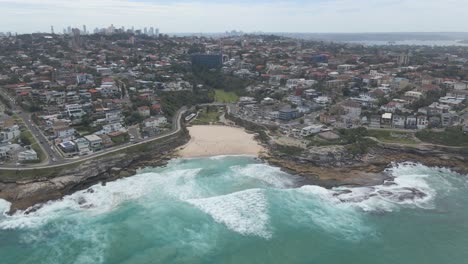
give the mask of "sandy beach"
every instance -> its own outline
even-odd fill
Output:
[[[196,126],[188,127],[191,138],[190,142],[179,151],[180,156],[185,158],[204,157],[222,155],[251,155],[256,156],[265,149],[254,140],[254,135],[246,133],[244,129],[226,126],[202,126]]]

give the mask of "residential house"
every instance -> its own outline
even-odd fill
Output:
[[[162,116],[157,116],[159,117],[154,117],[145,119],[143,122],[144,127],[160,127],[168,123],[166,117]]]
[[[417,117],[413,116],[408,116],[406,119],[406,129],[417,129]]]
[[[297,118],[299,114],[297,110],[296,109],[288,108],[284,108],[279,111],[279,119],[284,121],[288,121]]]
[[[22,151],[18,153],[18,161],[35,161],[39,159],[37,153],[32,149],[27,149],[29,150]]]
[[[104,125],[102,129],[99,134],[108,134],[114,132],[120,131],[125,132],[126,130],[122,125],[121,123],[111,123],[113,124]]]
[[[393,114],[391,113],[384,113],[383,115],[382,113],[381,120],[381,127],[389,128],[392,127],[392,120]]]
[[[12,160],[16,157],[17,153],[21,150],[21,146],[17,144],[7,144],[9,145],[1,146],[0,147],[0,159],[3,160]]]
[[[443,127],[453,126],[459,122],[459,117],[457,114],[453,113],[442,113],[441,116],[441,123]]]
[[[405,92],[404,96],[408,97],[412,97],[418,99],[422,97],[423,95],[423,93],[422,92],[414,91],[407,91],[409,92]]]
[[[68,116],[68,117],[73,118],[81,118],[85,113],[83,110],[81,105],[79,104],[70,104],[65,106],[65,110]]]
[[[397,115],[393,115],[392,127],[394,128],[403,129],[405,128],[406,117],[405,116]]]
[[[115,144],[114,143],[111,138],[108,135],[104,134],[100,134],[102,135],[97,135],[101,138],[102,142],[102,145],[107,148],[111,147]]]
[[[440,127],[441,125],[441,118],[438,116],[431,116],[430,118],[429,116],[429,120],[428,123],[430,127]]]
[[[19,137],[21,133],[20,129],[18,125],[12,125],[12,126],[5,128],[0,133],[0,142],[8,142],[15,139],[15,138]]]
[[[90,147],[90,142],[85,138],[80,138],[73,141],[76,143],[77,149],[80,155],[86,155],[90,153],[91,152]]]
[[[374,115],[370,117],[369,127],[372,128],[380,128],[381,126],[381,116],[375,115]]]
[[[59,149],[62,151],[65,156],[69,157],[75,155],[77,150],[76,145],[73,141],[65,141],[59,144],[58,145]]]
[[[321,132],[322,126],[323,125],[310,125],[312,126],[308,126],[301,129],[300,135],[303,137],[309,136],[313,134],[317,134],[317,133]]]
[[[54,136],[58,138],[63,138],[61,139],[72,137],[74,136],[76,132],[75,128],[69,127],[64,127],[60,128],[54,129]]]
[[[361,108],[360,104],[354,101],[349,100],[345,100],[341,105],[342,106],[344,110],[346,115],[357,117],[359,117],[361,114]]]
[[[145,117],[149,117],[150,115],[150,108],[147,106],[140,106],[142,107],[138,107],[138,112],[141,116]]]
[[[89,147],[94,150],[99,149],[102,147],[102,138],[96,135],[88,135],[84,137],[89,143]]]
[[[454,89],[457,90],[464,90],[468,89],[468,82],[456,82],[454,85]]]

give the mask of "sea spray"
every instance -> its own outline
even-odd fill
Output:
[[[317,186],[297,186],[299,179],[249,157],[223,157],[171,161],[166,168],[145,168],[135,176],[111,182],[105,186],[97,185],[65,197],[61,200],[49,202],[30,214],[19,212],[11,216],[4,214],[0,216],[0,253],[3,263],[207,263],[302,263],[306,262],[329,263],[341,263],[344,258],[349,262],[372,263],[451,263],[461,263],[468,258],[464,247],[468,242],[468,199],[466,195],[468,188],[466,177],[445,169],[431,168],[412,163],[395,164],[387,172],[394,178],[382,185],[370,187],[342,187],[327,189]],[[424,254],[418,254],[418,248],[423,243],[432,249]],[[9,208],[9,202],[0,201],[0,209],[5,213]]]

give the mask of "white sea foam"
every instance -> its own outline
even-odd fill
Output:
[[[255,156],[256,155],[239,154],[237,155],[222,155],[212,156],[207,159],[214,160],[221,160],[226,158],[239,157],[249,157],[254,158]]]
[[[105,186],[99,185],[95,185],[88,189],[69,195],[58,201],[51,201],[43,205],[35,211],[30,213],[23,212],[19,212],[11,216],[3,216],[0,220],[0,229],[32,228],[45,224],[51,220],[77,213],[84,213],[89,216],[97,215],[109,212],[113,210],[122,203],[131,200],[136,200],[142,197],[153,193],[159,195],[167,196],[179,199],[184,199],[198,197],[201,195],[202,188],[196,188],[194,179],[201,169],[189,169],[187,170],[178,170],[167,173],[146,173],[134,177],[122,179],[109,183]],[[0,208],[5,207],[0,203]]]
[[[240,234],[269,238],[273,235],[265,190],[253,189],[212,197],[216,192],[208,188],[216,189],[219,184],[224,185],[223,177],[210,179],[210,184],[200,184],[207,183],[207,179],[200,181],[198,177],[203,168],[189,169],[177,169],[177,163],[174,167],[142,174],[108,183],[106,186],[96,185],[87,190],[79,191],[60,200],[47,203],[37,210],[28,214],[20,212],[12,216],[0,215],[0,229],[20,229],[35,228],[58,219],[70,219],[94,217],[111,211],[128,201],[133,201],[146,206],[148,199],[152,204],[157,203],[160,198],[186,201],[212,217],[215,221]],[[448,190],[453,187],[444,175],[448,174],[448,170],[436,170],[417,164],[405,163],[392,166],[387,172],[395,178],[386,184],[372,187],[340,187],[329,190],[316,186],[304,186],[298,189],[276,190],[281,193],[295,193],[299,195],[288,202],[308,219],[319,226],[345,234],[351,234],[353,230],[365,230],[359,211],[382,211],[389,212],[404,207],[432,208],[434,198],[440,189]],[[296,179],[276,168],[263,164],[249,164],[242,166],[231,166],[229,173],[234,180],[256,179],[245,185],[237,185],[248,188],[261,188],[272,187],[282,189],[292,187]],[[8,202],[0,200],[0,212],[7,212],[10,206]],[[307,204],[303,204],[301,195],[305,197]],[[224,186],[223,191],[229,191],[229,187]],[[435,173],[440,173],[435,177],[431,177]],[[279,201],[286,198],[279,196]],[[233,187],[231,191],[238,191]]]
[[[226,195],[225,195],[199,199],[190,199],[186,201],[209,215],[217,222],[223,224],[229,229],[244,235],[250,235],[259,236],[267,239],[271,238],[272,234],[269,225],[269,217],[267,200],[262,189],[251,189]]]
[[[347,238],[360,238],[372,234],[371,227],[365,224],[363,211],[368,212],[390,212],[404,208],[410,208],[433,209],[435,197],[440,193],[455,188],[451,183],[455,174],[446,169],[436,169],[413,163],[396,164],[386,172],[395,177],[382,185],[367,187],[338,187],[330,190],[317,186],[303,186],[297,189],[287,190],[286,193],[292,193],[292,199],[287,196],[280,198],[288,203],[293,218],[299,223],[315,225],[328,232],[332,232],[343,235]],[[459,177],[464,183],[468,182],[463,177]]]
[[[297,189],[286,191],[294,195],[286,200],[288,209],[290,210],[291,218],[298,224],[307,226],[309,225],[320,228],[326,232],[341,236],[345,239],[358,240],[364,236],[368,237],[372,232],[371,227],[364,224],[363,215],[349,205],[341,202],[338,198],[333,195],[333,192],[322,187],[316,186],[304,186]]]
[[[243,176],[261,181],[272,187],[279,188],[286,188],[293,187],[295,182],[293,176],[286,173],[282,172],[280,168],[269,166],[265,164],[250,164],[246,166],[232,166],[230,169],[239,174]]]
[[[1,199],[0,200],[0,211],[1,215],[5,215],[9,210],[11,205],[11,203],[5,200]],[[0,216],[0,220],[1,218],[3,216]]]
[[[306,186],[299,188],[304,192],[309,192],[334,202],[336,204],[347,204],[351,206],[359,208],[365,211],[390,211],[397,210],[401,207],[416,207],[425,209],[429,209],[433,208],[433,200],[437,193],[435,188],[428,183],[428,179],[434,174],[434,170],[419,164],[407,163],[404,163],[395,165],[386,172],[395,177],[382,185],[367,187],[339,187],[328,190],[321,188]],[[450,188],[450,183],[446,180],[444,188]]]

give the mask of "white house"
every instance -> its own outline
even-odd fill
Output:
[[[18,161],[31,161],[38,160],[38,156],[36,152],[32,149],[30,149],[18,153]]]
[[[0,141],[3,142],[8,142],[20,136],[21,132],[18,125],[13,125],[13,126],[6,128],[1,132],[0,133]]]
[[[96,148],[100,148],[102,144],[102,138],[96,135],[88,135],[84,137],[89,143],[89,146],[94,149]]]
[[[416,91],[408,91],[407,93],[406,91],[404,95],[408,97],[418,98],[416,99],[418,99],[422,97],[424,95],[420,92]]]
[[[456,82],[454,85],[454,89],[457,90],[463,90],[468,89],[468,83],[466,82]]]
[[[417,119],[417,128],[419,129],[423,129],[427,128],[428,124],[428,120],[426,116],[418,116]]]
[[[114,132],[120,131],[122,132],[126,132],[126,130],[122,125],[121,123],[111,123],[113,124],[104,125],[101,131],[100,130],[100,134],[108,134]]]
[[[167,124],[167,120],[166,117],[162,116],[160,116],[158,117],[148,118],[143,121],[144,125],[144,127],[159,127],[164,125]]]
[[[307,136],[321,132],[322,126],[323,125],[312,125],[310,126],[309,126],[302,128],[300,135],[304,137]]]
[[[79,104],[70,104],[65,106],[65,109],[69,117],[77,117],[79,118],[85,114],[86,113],[82,110],[82,106]]]
[[[62,128],[55,129],[55,136],[59,138],[66,138],[74,136],[74,135],[76,131],[74,128],[66,127]]]

